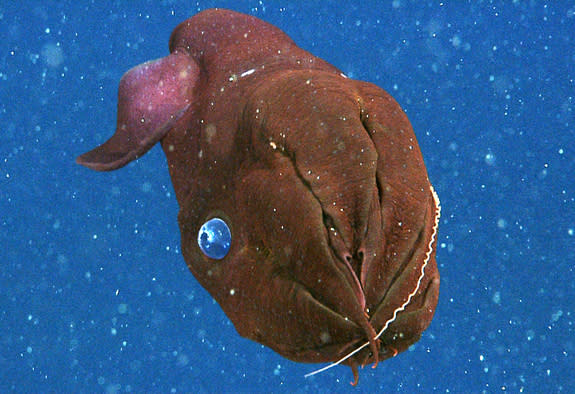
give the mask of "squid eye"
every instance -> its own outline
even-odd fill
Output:
[[[201,227],[198,233],[198,244],[203,253],[210,258],[215,259],[223,259],[229,251],[231,242],[231,234],[228,226],[221,218],[212,218],[204,223]]]

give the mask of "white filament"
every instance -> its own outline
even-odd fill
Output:
[[[419,289],[424,276],[425,276],[425,269],[431,257],[433,250],[433,246],[437,233],[441,211],[440,201],[438,196],[433,187],[430,184],[430,188],[436,207],[433,230],[430,239],[424,261],[421,267],[421,272],[414,290],[409,294],[405,302],[399,307],[394,310],[392,317],[387,320],[384,325],[375,337],[375,340],[379,339],[381,336],[396,319],[398,314],[404,310],[409,304]],[[341,363],[354,355],[370,344],[366,342],[342,358],[322,368],[304,375],[306,378],[323,372]]]

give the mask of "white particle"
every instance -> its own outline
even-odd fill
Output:
[[[240,74],[240,77],[244,77],[252,74],[257,70],[253,69],[249,69],[251,70],[244,71],[244,72]]]
[[[556,322],[560,319],[563,314],[562,310],[557,310],[559,311],[554,312],[551,317],[552,322]]]
[[[281,365],[278,364],[274,370],[273,372],[275,376],[276,376],[280,375]]]
[[[490,165],[490,166],[494,165],[496,160],[494,155],[491,153],[487,153],[485,156],[485,160],[486,164]]]
[[[498,304],[500,304],[501,299],[501,295],[499,291],[496,291],[493,295],[492,299],[493,303]]]

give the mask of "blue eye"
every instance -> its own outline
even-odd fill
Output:
[[[221,218],[212,218],[202,225],[198,233],[198,244],[203,253],[207,256],[213,259],[221,259],[225,257],[229,251],[231,242],[231,234],[228,226]]]

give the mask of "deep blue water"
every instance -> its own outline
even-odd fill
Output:
[[[222,311],[188,271],[180,252],[177,207],[164,156],[159,147],[120,171],[98,174],[74,164],[75,156],[106,140],[115,129],[117,84],[123,73],[132,66],[167,54],[168,35],[177,24],[202,9],[219,6],[253,14],[283,29],[302,47],[331,62],[353,78],[374,82],[391,93],[405,109],[414,127],[432,181],[441,198],[443,211],[437,257],[442,281],[438,308],[432,324],[413,349],[362,372],[357,392],[575,392],[575,2],[518,1],[366,2],[360,6],[331,2],[239,1],[232,2],[150,1],[131,6],[123,2],[6,2],[0,6],[0,377],[0,392],[214,392],[329,392],[350,390],[351,371],[342,366],[308,379],[302,377],[316,366],[290,362],[268,349],[240,337]]]

